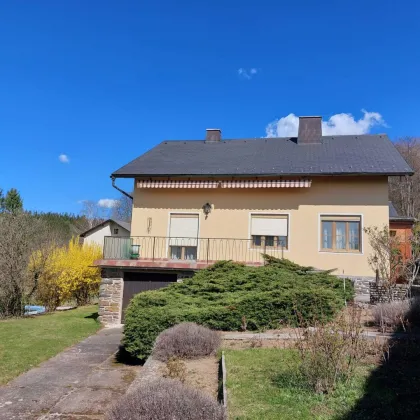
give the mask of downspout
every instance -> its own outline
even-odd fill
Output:
[[[116,178],[113,176],[111,176],[112,184],[113,187],[121,193],[126,196],[132,200],[133,200],[133,198],[130,194],[116,186],[115,183]]]

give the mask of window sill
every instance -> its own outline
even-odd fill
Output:
[[[290,250],[286,248],[281,249],[283,248],[270,247],[266,247],[265,249],[266,251],[270,251],[283,252],[281,251],[287,252]],[[250,247],[252,248],[248,248],[248,250],[253,251],[264,251],[264,247]]]
[[[332,250],[320,249],[319,252],[322,253],[332,254],[345,255],[363,255],[363,252],[361,251],[345,251],[347,250],[342,251],[336,250]]]

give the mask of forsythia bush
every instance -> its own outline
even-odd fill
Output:
[[[38,300],[46,306],[48,310],[53,310],[63,301],[69,299],[75,299],[78,305],[82,305],[87,303],[92,295],[96,294],[99,290],[100,278],[100,273],[99,268],[93,266],[94,261],[101,258],[101,249],[99,245],[90,244],[80,245],[77,237],[72,239],[66,247],[59,247],[51,250],[43,263],[44,266],[40,273],[39,277],[37,294]],[[41,265],[40,261],[43,255],[39,254],[33,258],[35,265]]]

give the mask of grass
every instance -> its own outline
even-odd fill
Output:
[[[101,327],[97,319],[97,306],[90,305],[73,310],[38,316],[0,321],[0,384],[5,384],[13,378],[57,354],[66,348],[78,342],[96,332]]]
[[[247,350],[226,350],[227,378],[229,418],[237,420],[248,420],[297,419],[301,420],[312,419],[341,419],[352,408],[363,395],[365,383],[369,372],[368,368],[360,369],[354,380],[349,384],[341,386],[329,395],[317,394],[309,388],[299,373],[299,363],[296,350],[291,349],[251,349]]]

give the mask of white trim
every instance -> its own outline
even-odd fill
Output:
[[[167,230],[166,241],[166,249],[167,253],[169,251],[170,229],[170,225],[171,215],[174,214],[174,215],[179,214],[183,214],[198,215],[198,225],[197,246],[197,260],[199,259],[200,245],[200,238],[201,216],[202,212],[181,211],[169,211],[168,216]]]
[[[364,255],[364,219],[362,213],[351,213],[329,212],[322,212],[318,214],[318,235],[317,239],[318,243],[318,252],[323,254],[346,255],[360,256]],[[360,252],[338,252],[323,250],[321,248],[321,216],[344,216],[360,217],[360,225],[361,223],[360,230],[361,234],[360,235],[360,248],[361,248]]]
[[[252,219],[252,215],[272,215],[287,216],[288,222],[288,228],[287,245],[288,245],[287,249],[280,249],[276,252],[282,253],[280,252],[289,252],[291,249],[291,212],[283,212],[277,210],[273,211],[253,211],[249,212],[248,217],[248,250],[256,251],[261,249],[259,248],[251,248],[252,241],[251,228]]]

